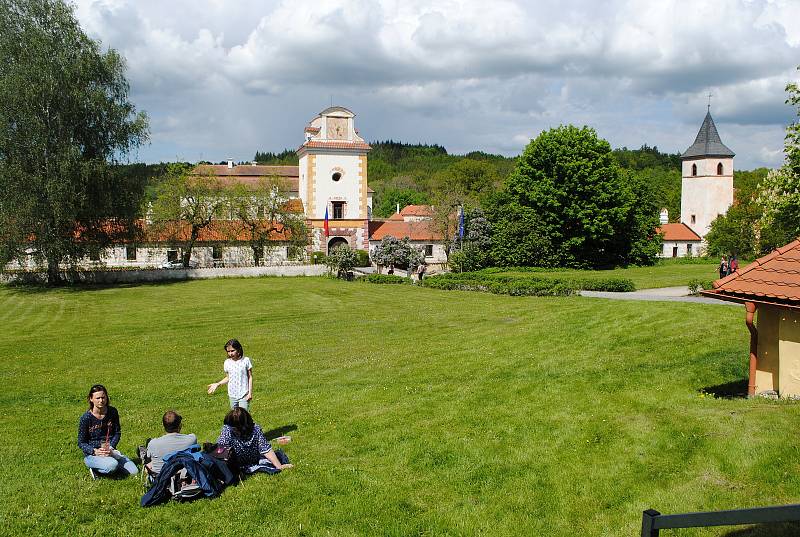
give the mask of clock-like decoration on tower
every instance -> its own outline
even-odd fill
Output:
[[[327,117],[327,138],[330,139],[340,140],[346,138],[347,128],[347,119],[345,118]]]

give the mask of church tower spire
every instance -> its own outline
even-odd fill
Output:
[[[710,112],[710,102],[709,108],[693,144],[681,155],[682,166],[681,221],[703,238],[708,233],[711,224],[716,217],[725,214],[733,202],[733,158],[735,154],[722,141]]]

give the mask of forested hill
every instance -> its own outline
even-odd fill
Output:
[[[484,195],[486,187],[499,188],[514,168],[517,157],[508,157],[476,151],[461,155],[449,154],[442,145],[413,144],[388,140],[369,142],[373,149],[369,154],[369,186],[375,190],[374,214],[379,217],[390,216],[398,205],[431,203],[438,188],[450,181],[484,184]],[[624,173],[633,174],[644,178],[651,187],[659,206],[668,208],[671,221],[678,221],[680,213],[681,169],[680,153],[663,153],[658,147],[645,144],[637,149],[619,148],[612,151]],[[297,165],[298,158],[294,150],[288,149],[278,153],[257,151],[254,158],[259,164],[284,165]],[[756,183],[767,174],[765,169],[749,172],[737,172],[734,181],[737,192],[752,191]]]

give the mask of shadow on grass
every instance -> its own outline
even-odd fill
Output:
[[[99,291],[111,289],[145,287],[158,287],[186,283],[194,280],[188,279],[181,279],[118,283],[66,283],[58,285],[35,284],[23,283],[10,283],[2,286],[12,294],[25,295],[32,295],[63,291],[72,292],[86,292]]]
[[[699,391],[712,395],[716,398],[731,399],[747,398],[748,384],[748,379],[742,379],[718,385],[701,388]]]
[[[268,431],[264,431],[264,436],[268,439],[273,439],[278,437],[283,436],[292,431],[297,430],[297,424],[288,424]]]
[[[800,522],[793,522],[789,523],[761,524],[735,530],[722,534],[725,537],[794,537],[800,535]]]

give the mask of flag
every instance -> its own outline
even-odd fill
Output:
[[[459,226],[458,230],[459,238],[463,240],[464,232],[464,213],[463,206],[459,208]]]
[[[324,220],[324,236],[327,238],[329,235],[329,221],[328,210],[326,206],[326,208]]]

